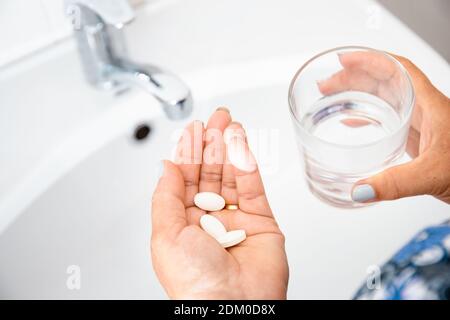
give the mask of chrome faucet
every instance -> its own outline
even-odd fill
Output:
[[[66,13],[71,17],[75,36],[86,77],[91,84],[99,88],[121,92],[135,84],[151,94],[161,103],[166,114],[171,119],[181,119],[189,116],[192,110],[192,98],[189,88],[176,76],[156,66],[135,64],[127,59],[125,42],[123,35],[123,27],[134,19],[134,12],[127,0],[116,0],[112,1],[98,0],[65,0]]]

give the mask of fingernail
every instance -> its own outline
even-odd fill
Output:
[[[247,172],[251,172],[255,171],[257,167],[255,158],[247,146],[244,140],[237,137],[234,137],[227,146],[227,152],[228,158],[232,165],[241,170]]]
[[[316,83],[316,85],[319,90],[320,91],[322,87],[322,85],[324,82],[324,80],[317,80]]]
[[[199,120],[194,120],[193,123],[195,129],[195,126],[201,126],[203,129],[204,125],[203,121]]]
[[[375,199],[376,195],[375,196],[375,191],[371,185],[367,184],[362,184],[355,187],[352,192],[352,197],[353,201],[362,203],[371,200]]]
[[[240,127],[238,128],[227,128],[224,133],[223,136],[224,142],[227,146],[230,143],[233,138],[239,139],[245,141],[245,131]]]
[[[158,180],[163,176],[164,172],[164,160],[162,160],[158,162],[156,169],[156,176]]]
[[[228,108],[224,107],[220,107],[215,110],[217,111],[223,111],[229,113],[230,113],[230,110]]]
[[[344,60],[346,55],[350,53],[348,52],[340,52],[342,53],[337,53],[339,62],[343,67],[345,67],[344,64],[345,64]]]
[[[329,80],[330,80],[331,76],[326,76],[328,77],[316,80],[316,83],[319,85],[321,85]]]

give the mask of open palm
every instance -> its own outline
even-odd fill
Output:
[[[284,245],[284,238],[274,218],[267,200],[261,178],[254,159],[249,150],[243,129],[239,123],[231,122],[231,116],[226,109],[220,108],[211,117],[206,128],[198,121],[190,123],[178,145],[176,164],[165,160],[163,174],[153,196],[152,211],[152,256],[154,269],[161,283],[171,298],[184,299],[282,299],[286,297],[288,277],[288,268]],[[222,221],[227,230],[245,229],[248,238],[236,246],[225,249],[212,237],[199,227],[200,216],[210,213]],[[208,213],[196,207],[193,202],[194,194],[204,191],[211,191],[222,195],[227,204],[238,204],[239,210],[224,210]]]

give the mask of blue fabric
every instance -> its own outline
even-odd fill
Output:
[[[418,234],[385,264],[381,268],[377,279],[370,279],[359,289],[354,298],[357,299],[386,299],[395,300],[418,299],[431,299],[450,300],[450,220],[445,223],[437,226],[427,228]]]

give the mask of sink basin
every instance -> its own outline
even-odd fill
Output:
[[[352,23],[345,21],[332,30],[320,27],[309,29],[311,13],[321,14],[327,25],[335,21],[336,1],[318,1],[308,5],[288,0],[282,8],[277,1],[219,1],[215,4],[199,0],[197,4],[169,0],[166,5],[153,5],[143,10],[129,32],[133,55],[145,60],[153,42],[160,45],[150,60],[158,64],[170,66],[192,88],[195,104],[193,117],[181,122],[171,122],[165,118],[157,103],[142,92],[132,91],[114,99],[87,88],[75,70],[74,80],[58,73],[55,66],[75,60],[73,44],[33,66],[49,70],[46,85],[52,86],[61,81],[72,86],[70,92],[83,92],[85,97],[102,97],[84,101],[90,110],[79,114],[71,107],[79,101],[74,93],[71,103],[69,93],[30,93],[55,116],[46,126],[25,134],[38,136],[39,147],[26,146],[29,157],[14,166],[14,154],[0,161],[11,170],[0,183],[0,298],[77,299],[104,298],[133,298],[154,299],[166,297],[152,270],[149,251],[150,227],[150,199],[157,180],[157,164],[161,159],[170,158],[182,128],[193,119],[205,120],[216,107],[226,104],[236,120],[243,123],[248,132],[250,144],[258,160],[272,208],[285,235],[290,268],[289,298],[347,299],[363,283],[369,266],[382,263],[421,228],[449,217],[448,205],[427,196],[382,203],[362,209],[348,211],[331,207],[321,202],[310,193],[303,178],[287,105],[287,90],[290,79],[301,64],[318,51],[334,45],[336,40],[384,48],[398,52],[414,46],[418,49],[413,52],[446,93],[450,91],[447,81],[450,73],[448,65],[424,43],[384,10],[384,23],[397,29],[401,43],[382,37],[389,30],[360,32],[351,30]],[[189,36],[192,46],[185,44],[186,51],[182,60],[161,37],[173,21],[178,21],[181,43]],[[372,1],[348,1],[341,9],[352,17],[359,17]],[[79,266],[81,273],[81,290],[71,290],[67,288],[68,266]],[[248,20],[235,20],[229,28],[216,28],[213,17],[220,21],[232,13],[237,5],[244,10],[237,15]],[[11,111],[12,123],[21,122],[31,101],[19,101]],[[17,73],[6,80],[0,79],[0,88],[4,101],[15,101],[7,87],[22,77]],[[133,131],[141,124],[147,124],[152,130],[145,140],[135,141]],[[9,132],[0,132],[11,139],[10,145],[28,142],[11,126]],[[205,54],[198,32],[204,32],[203,39],[210,39],[211,54]],[[298,18],[287,23],[280,17],[297,12]],[[265,23],[272,13],[276,21],[269,27]],[[247,34],[255,34],[253,46],[249,46]],[[58,112],[62,100],[67,103],[65,112]],[[259,14],[247,15],[257,5]],[[194,22],[187,18],[194,14],[198,17]],[[241,27],[243,36],[233,33]],[[259,34],[257,27],[268,32]],[[153,28],[145,28],[150,20]],[[68,124],[65,129],[57,121]],[[220,38],[213,37],[218,29]],[[232,38],[236,45],[230,48]]]

